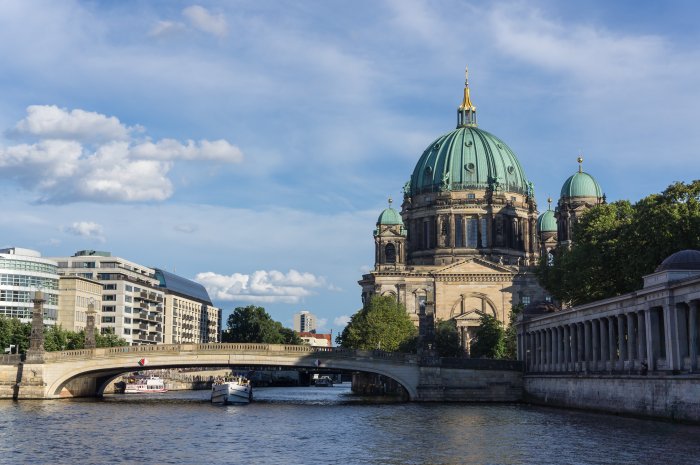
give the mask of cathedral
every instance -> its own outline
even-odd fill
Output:
[[[540,286],[533,271],[542,254],[550,254],[555,247],[570,246],[572,226],[584,210],[605,201],[597,182],[581,168],[564,183],[558,205],[539,216],[533,188],[514,152],[498,137],[477,127],[476,109],[472,102],[467,78],[463,98],[457,112],[457,128],[432,141],[421,155],[405,188],[400,213],[390,204],[379,216],[374,232],[375,252],[375,268],[359,280],[364,304],[374,295],[390,295],[403,304],[416,326],[428,316],[430,323],[452,319],[456,322],[462,346],[467,353],[481,314],[489,314],[506,324],[512,305],[552,300]]]

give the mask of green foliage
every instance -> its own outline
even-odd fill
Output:
[[[641,287],[643,276],[652,272],[666,257],[679,250],[700,248],[700,179],[688,184],[679,182],[670,186],[660,194],[653,194],[632,205],[627,200],[594,207],[581,216],[573,231],[573,245],[570,250],[562,248],[556,252],[554,262],[550,267],[543,259],[538,269],[539,282],[558,300],[572,304],[585,303],[633,291]]]
[[[3,316],[0,316],[0,347],[3,351],[11,345],[15,345],[14,353],[25,353],[29,346],[29,339],[31,331],[31,324],[27,323],[22,323],[18,318],[7,318]]]
[[[266,343],[279,344],[302,344],[301,340],[296,332],[285,327],[280,323],[273,320],[263,307],[250,305],[245,307],[236,307],[227,320],[227,329],[223,333],[222,342]]]
[[[387,351],[410,351],[416,344],[417,330],[408,315],[403,305],[397,303],[395,299],[389,296],[373,296],[366,306],[353,315],[350,321],[343,331],[336,340],[341,347],[366,350],[379,349]]]
[[[84,348],[84,341],[85,335],[83,330],[76,332],[63,329],[61,326],[52,326],[44,329],[44,347],[46,351],[52,351],[75,350]],[[0,344],[3,350],[11,344],[17,345],[19,349],[19,353],[25,353],[29,346],[29,341],[31,330],[31,323],[21,323],[19,319],[14,318],[10,319],[0,316]],[[113,332],[104,334],[96,334],[96,343],[97,347],[106,347],[127,346],[128,342],[122,338],[118,337]]]
[[[107,331],[106,333],[102,334],[96,332],[95,335],[96,346],[99,348],[110,347],[115,347],[128,346],[129,344],[126,340],[122,338],[117,336],[113,331]],[[83,336],[79,339],[83,342],[83,347],[76,347],[76,349],[84,347],[84,332],[82,331],[79,333]]]
[[[519,314],[521,314],[524,308],[522,304],[517,304],[511,308],[509,315],[509,322],[507,327],[504,332],[504,351],[501,358],[515,360],[517,359],[517,332],[516,321]]]
[[[440,357],[458,357],[464,354],[460,344],[459,335],[457,329],[456,322],[453,318],[452,320],[438,321],[435,331],[435,341],[437,352]]]
[[[503,323],[499,321],[496,317],[486,314],[482,314],[480,318],[480,326],[476,329],[475,340],[471,345],[471,356],[474,358],[504,358],[505,352],[505,348]]]

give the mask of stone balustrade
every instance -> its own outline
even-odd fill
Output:
[[[696,276],[675,281],[657,282],[639,291],[557,312],[539,315],[525,315],[519,323],[518,342],[519,359],[524,361],[527,373],[555,373],[592,372],[645,374],[649,372],[695,372],[698,368],[698,356],[700,352],[700,323],[698,316],[700,305],[700,277]]]

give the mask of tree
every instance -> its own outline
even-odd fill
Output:
[[[97,348],[111,347],[115,347],[128,346],[129,344],[126,340],[122,338],[117,336],[111,328],[104,333],[95,332],[95,340]],[[82,347],[75,347],[78,348],[84,348],[84,333],[81,339],[82,343]]]
[[[222,342],[268,343],[279,344],[301,344],[302,342],[297,333],[290,329],[286,328],[280,323],[273,320],[263,307],[251,305],[244,307],[236,307],[227,320],[227,329],[223,333]]]
[[[463,351],[460,345],[459,335],[457,329],[456,322],[453,318],[449,320],[439,320],[436,326],[435,333],[435,341],[437,352],[440,357],[458,357],[462,355]]]
[[[556,251],[553,265],[542,259],[537,271],[540,282],[557,300],[570,304],[581,304],[633,291],[641,287],[643,275],[652,273],[666,257],[679,250],[700,248],[700,179],[688,184],[677,182],[659,194],[651,194],[633,205],[627,201],[620,201],[610,204],[593,207],[582,215],[573,230],[573,246],[569,249],[561,248]]]
[[[475,340],[471,345],[471,356],[474,358],[503,358],[505,351],[504,334],[503,323],[499,321],[496,317],[483,313],[480,317],[480,326],[476,329]]]
[[[417,331],[409,317],[403,305],[396,302],[395,298],[388,296],[375,296],[370,299],[367,305],[353,315],[345,328],[336,340],[340,346],[348,348],[368,350],[379,349],[390,351],[408,350],[415,342]]]
[[[22,323],[18,318],[7,318],[3,316],[0,316],[0,349],[4,350],[12,345],[16,346],[14,350],[17,353],[25,353],[29,346],[29,342],[31,330],[31,323]]]
[[[502,358],[513,360],[517,360],[517,332],[516,321],[519,314],[521,314],[524,308],[522,304],[517,304],[510,309],[509,316],[509,322],[504,334],[504,351],[502,355]]]

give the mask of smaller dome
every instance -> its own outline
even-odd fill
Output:
[[[557,232],[557,223],[552,210],[547,210],[538,217],[537,224],[537,228],[540,233],[545,232]]]
[[[600,198],[603,196],[602,191],[598,183],[590,174],[580,171],[579,171],[567,179],[561,189],[561,198],[572,197],[579,197]]]
[[[666,258],[657,268],[656,272],[672,270],[700,270],[700,251],[691,249],[687,249],[675,253]]]
[[[399,213],[395,210],[390,207],[382,211],[377,221],[377,225],[399,225],[403,226],[403,222],[401,217]]]

